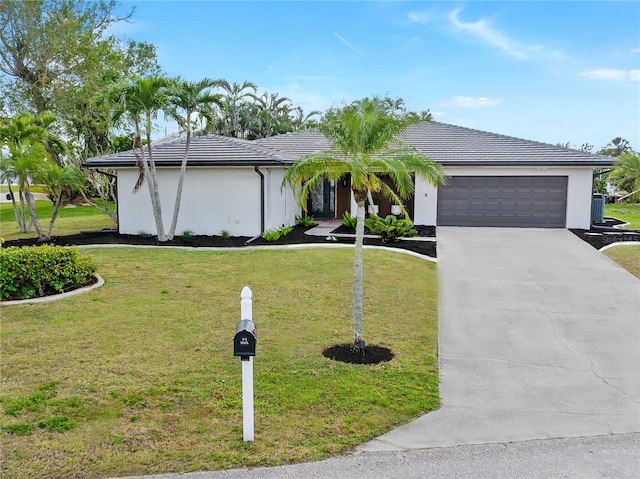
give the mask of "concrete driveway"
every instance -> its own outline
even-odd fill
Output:
[[[567,230],[479,228],[438,228],[438,246],[440,302],[439,349],[442,408],[363,445],[359,451],[387,451],[551,438],[605,435],[640,431],[640,281]]]

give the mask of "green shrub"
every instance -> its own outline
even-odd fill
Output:
[[[289,234],[293,231],[294,227],[292,226],[284,226],[279,229],[281,237],[287,236]]]
[[[273,230],[268,230],[263,233],[263,237],[266,241],[270,242],[274,242],[278,240],[279,240],[282,235],[279,229],[271,229]]]
[[[184,231],[183,231],[182,235],[181,235],[183,239],[190,239],[194,237],[194,233],[190,230],[186,230]]]
[[[274,242],[285,236],[289,234],[293,231],[294,227],[292,226],[285,226],[269,230],[268,230],[263,233],[263,237],[266,241],[270,242]]]
[[[44,245],[25,247],[11,247],[0,250],[0,300],[26,299],[61,293],[70,289],[88,284],[92,281],[96,272],[96,266],[90,258],[79,256],[77,248],[66,248],[59,246]]]
[[[356,217],[351,215],[348,211],[346,211],[343,216],[343,218],[341,222],[341,225],[353,229],[355,229],[357,225],[357,219]]]
[[[393,242],[402,237],[411,237],[417,235],[417,232],[411,221],[404,219],[398,219],[392,215],[388,215],[384,219],[376,215],[372,215],[367,219],[365,221],[365,225],[371,234],[380,236],[383,242]]]
[[[223,230],[221,233],[221,237],[224,239],[228,239],[232,236],[231,235],[228,230]]]
[[[303,216],[305,217],[298,215],[295,216],[296,224],[303,226],[308,227],[316,226],[318,224],[315,221],[313,216]]]

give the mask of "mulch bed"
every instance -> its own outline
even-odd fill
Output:
[[[274,242],[269,242],[260,237],[247,244],[251,237],[236,237],[224,238],[220,236],[213,236],[197,235],[187,238],[175,237],[172,241],[158,242],[157,237],[121,234],[113,230],[107,230],[87,232],[74,235],[52,237],[51,239],[43,243],[34,238],[30,239],[6,241],[1,247],[20,246],[27,246],[43,244],[50,244],[64,246],[75,246],[109,244],[163,246],[208,247],[230,247],[265,246],[299,244],[326,244],[330,243],[353,244],[355,238],[348,238],[332,237],[328,239],[324,237],[305,235],[305,231],[311,228],[296,225],[291,233]],[[408,250],[427,256],[436,258],[436,241],[423,241],[403,240],[391,243],[383,243],[379,238],[364,238],[364,245],[383,246]],[[435,227],[425,227],[428,232],[433,228],[432,234],[435,235]]]
[[[248,243],[251,238],[242,236],[226,238],[219,236],[195,236],[188,238],[176,237],[172,241],[158,242],[157,237],[121,234],[113,230],[92,231],[73,235],[53,237],[44,243],[39,242],[36,238],[6,241],[2,245],[2,247],[48,244],[67,246],[74,246],[108,244],[159,246],[214,247],[234,247],[286,245],[297,244],[354,244],[354,238],[333,236],[329,238],[306,235],[305,232],[311,228],[296,225],[291,233],[275,242],[269,242],[260,237]],[[595,224],[603,229],[593,228],[589,230],[579,229],[570,229],[573,233],[597,249],[612,243],[627,241],[640,242],[640,230],[631,230],[623,229],[609,230],[612,226],[623,223],[615,218],[605,218],[604,222]],[[403,249],[434,258],[437,257],[436,241],[420,241],[410,239],[384,243],[378,238],[364,238],[364,245],[380,246]],[[436,227],[417,225],[418,237],[436,238]],[[332,231],[333,234],[354,234],[352,229],[341,226]]]
[[[619,228],[614,228],[615,226],[624,224],[624,222],[616,218],[605,217],[603,221],[595,223],[590,230],[580,229],[570,229],[571,232],[595,248],[600,249],[606,246],[614,243],[629,242],[640,242],[640,230]]]
[[[394,353],[389,349],[383,346],[371,345],[367,345],[364,349],[356,348],[352,342],[351,344],[338,344],[330,347],[324,350],[323,356],[332,360],[354,364],[376,364],[389,361],[394,358]]]
[[[416,235],[419,237],[436,237],[436,227],[434,226],[414,225],[415,228],[418,234]],[[355,229],[341,225],[332,231],[332,233],[337,234],[355,234]],[[370,233],[365,226],[365,234],[370,234]]]

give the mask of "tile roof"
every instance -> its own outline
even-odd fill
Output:
[[[423,122],[407,129],[404,136],[404,141],[414,146],[420,151],[445,166],[466,165],[498,166],[505,165],[542,165],[569,166],[573,165],[598,166],[610,166],[615,160],[614,158],[549,144],[528,140],[437,122]]]
[[[615,158],[528,140],[437,122],[422,122],[407,129],[401,136],[402,141],[413,146],[444,166],[580,166],[601,167],[612,166]],[[319,130],[311,129],[250,141],[212,135],[193,137],[189,155],[189,166],[286,166],[303,156],[329,147],[329,142]],[[155,162],[161,166],[178,166],[182,158],[185,140],[181,139],[176,141],[153,146]],[[123,153],[88,159],[85,166],[109,168],[135,166],[135,155],[130,151]]]
[[[189,153],[188,164],[192,166],[262,166],[287,165],[292,163],[281,156],[277,152],[261,146],[252,141],[238,139],[214,135],[205,135],[192,137]],[[179,166],[182,160],[186,139],[182,137],[178,140],[159,144],[152,146],[154,160],[157,166]],[[85,160],[85,166],[107,168],[130,167],[135,166],[135,155],[132,150],[120,153],[92,158]]]

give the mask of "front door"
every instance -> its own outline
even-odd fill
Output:
[[[326,179],[318,183],[318,184],[311,194],[309,200],[309,213],[316,218],[335,218],[335,181]]]

